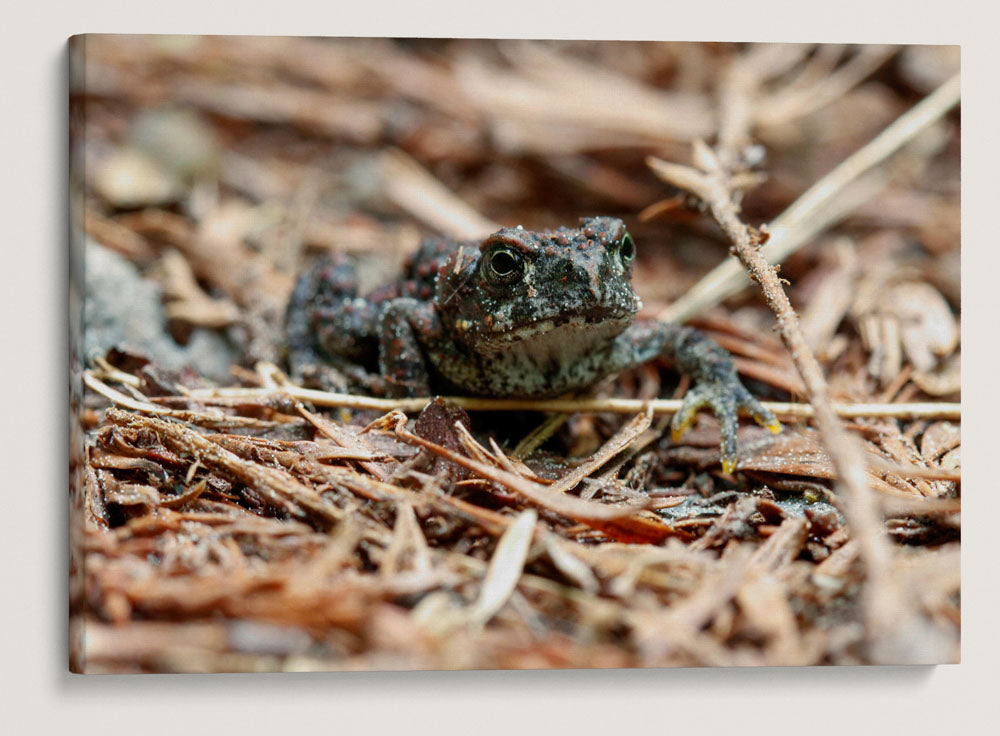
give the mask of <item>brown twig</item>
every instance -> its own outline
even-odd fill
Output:
[[[838,478],[838,490],[845,498],[848,518],[860,545],[868,576],[867,601],[869,633],[873,640],[889,633],[907,612],[902,596],[891,575],[891,557],[887,541],[882,531],[881,514],[867,483],[863,456],[856,442],[851,439],[839,422],[830,400],[828,387],[819,364],[809,347],[775,269],[766,259],[759,248],[762,237],[741,221],[729,187],[729,174],[716,154],[704,144],[695,143],[695,156],[701,171],[657,160],[654,168],[658,175],[669,183],[693,193],[707,204],[713,217],[731,241],[734,253],[751,278],[760,285],[766,300],[776,317],[780,334],[804,383],[818,427]]]
[[[657,161],[654,169],[661,178],[701,198],[731,243],[731,250],[749,277],[759,285],[777,321],[779,332],[803,381],[822,438],[837,477],[837,489],[846,501],[846,513],[866,568],[866,617],[869,637],[876,662],[884,653],[893,661],[907,661],[908,653],[899,637],[918,625],[910,605],[892,575],[892,555],[883,529],[881,513],[866,476],[864,454],[859,444],[846,433],[833,408],[826,379],[807,341],[778,276],[761,247],[769,236],[754,230],[740,220],[737,193],[731,182],[738,170],[739,150],[749,138],[748,96],[755,82],[733,71],[722,90],[720,120],[720,153],[697,140],[693,146],[698,170]],[[958,100],[959,82],[957,75],[824,179],[834,191],[852,181],[946,111]],[[830,194],[814,187],[803,198],[806,203],[825,200]],[[876,651],[881,645],[889,651]]]

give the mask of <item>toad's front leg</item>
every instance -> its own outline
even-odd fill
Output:
[[[685,395],[681,408],[672,419],[672,431],[675,442],[693,422],[698,411],[705,406],[710,407],[721,423],[721,459],[724,472],[733,472],[738,456],[737,433],[739,410],[743,409],[759,423],[776,433],[782,428],[777,418],[756,399],[741,383],[730,354],[710,339],[693,328],[655,321],[638,321],[616,339],[612,353],[612,361],[617,372],[659,357],[665,357],[672,360],[680,371],[690,376],[695,384]]]
[[[435,311],[429,304],[410,298],[396,298],[382,304],[378,318],[379,348],[379,370],[387,385],[387,393],[393,396],[426,396],[430,394],[430,377],[425,353],[427,340],[440,333],[441,327]]]

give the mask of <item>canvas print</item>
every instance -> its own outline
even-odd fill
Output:
[[[960,49],[942,46],[435,39],[86,35],[70,40],[70,669],[85,673],[856,665],[959,662],[961,622]]]

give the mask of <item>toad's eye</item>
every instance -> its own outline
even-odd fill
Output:
[[[489,254],[487,262],[489,275],[496,280],[504,283],[508,283],[518,278],[523,273],[524,265],[522,256],[511,249],[502,247],[495,250]]]
[[[634,259],[636,254],[636,248],[631,235],[626,232],[619,243],[619,255],[623,263],[627,265],[631,263]]]

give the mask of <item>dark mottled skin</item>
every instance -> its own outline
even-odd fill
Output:
[[[536,232],[507,227],[480,242],[426,241],[407,263],[403,278],[359,299],[352,267],[345,263],[327,260],[300,276],[289,305],[287,323],[290,365],[295,377],[342,389],[351,386],[396,396],[430,395],[432,387],[495,397],[547,397],[588,387],[600,379],[658,357],[667,357],[695,381],[673,423],[675,438],[691,423],[700,407],[710,407],[722,422],[722,455],[724,470],[733,470],[737,455],[736,434],[738,410],[745,409],[760,423],[776,431],[781,425],[741,384],[729,354],[693,328],[634,318],[641,304],[630,283],[635,247],[621,220],[601,217],[582,220],[579,227]]]

